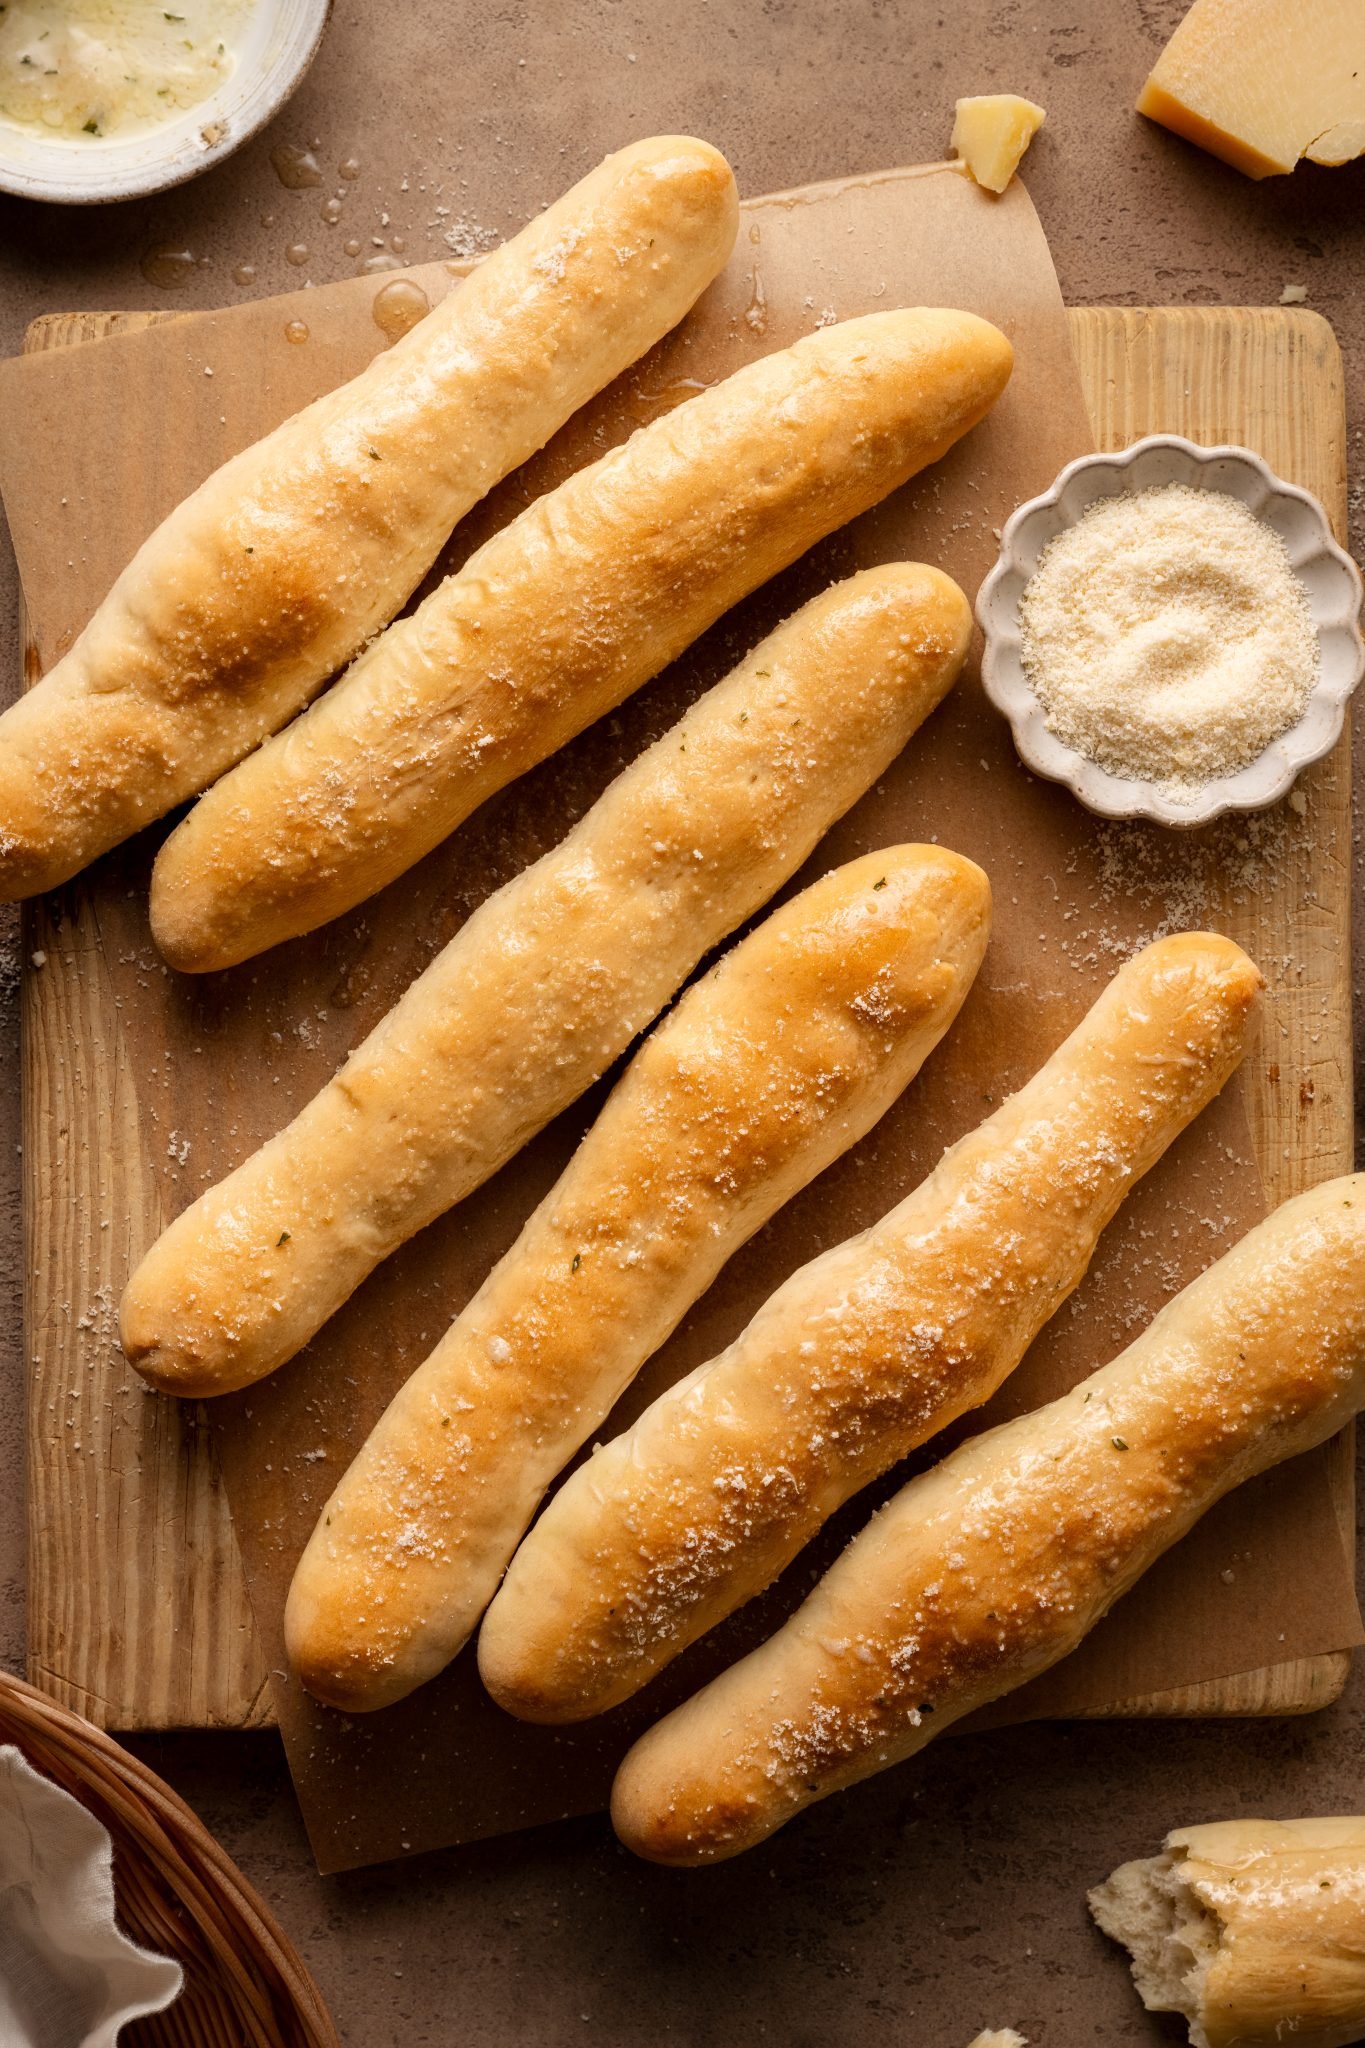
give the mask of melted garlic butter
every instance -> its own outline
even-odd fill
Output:
[[[119,137],[154,126],[209,97],[231,73],[235,62],[234,40],[256,7],[257,0],[173,0],[169,7],[146,0],[4,0],[0,7],[0,117],[59,137]]]

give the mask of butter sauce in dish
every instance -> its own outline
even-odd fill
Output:
[[[209,98],[230,77],[237,60],[237,41],[257,7],[257,0],[176,0],[169,8],[154,0],[10,0],[0,8],[0,115],[8,122],[74,141],[135,134],[155,127]]]

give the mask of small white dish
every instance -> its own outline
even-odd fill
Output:
[[[1365,648],[1360,627],[1362,580],[1354,562],[1333,540],[1326,513],[1311,495],[1283,481],[1253,451],[1233,446],[1202,447],[1177,435],[1147,436],[1120,453],[1084,456],[1065,467],[1050,490],[1018,507],[1003,529],[1000,556],[978,593],[977,616],[985,638],[981,677],[990,700],[1008,719],[1020,759],[1036,774],[1067,786],[1086,808],[1107,819],[1147,818],[1178,829],[1201,825],[1228,812],[1264,809],[1286,794],[1303,768],[1327,754],[1341,735],[1348,702],[1365,671]],[[1160,784],[1118,776],[1060,740],[1051,730],[1022,664],[1019,601],[1045,547],[1099,499],[1134,493],[1174,483],[1225,493],[1240,500],[1284,540],[1294,570],[1306,593],[1320,651],[1320,674],[1302,717],[1248,766],[1177,798]]]
[[[159,125],[126,135],[105,138],[46,135],[25,124],[0,118],[0,189],[24,198],[69,205],[108,203],[146,195],[186,181],[235,151],[277,113],[301,82],[317,52],[330,12],[331,0],[260,0],[243,26],[233,73],[213,93]]]

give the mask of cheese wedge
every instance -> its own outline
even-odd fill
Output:
[[[1012,93],[958,98],[951,144],[954,154],[965,164],[976,183],[998,194],[1007,187],[1032,139],[1046,119],[1044,108]]]
[[[1354,0],[1196,0],[1150,74],[1137,101],[1137,110],[1256,179],[1292,172],[1301,157],[1325,165],[1341,164],[1365,153],[1365,3]]]

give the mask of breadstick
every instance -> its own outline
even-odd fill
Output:
[[[268,1374],[303,1345],[386,1255],[483,1181],[604,1071],[677,990],[702,955],[753,912],[796,870],[828,827],[874,781],[957,676],[971,635],[970,609],[956,585],[932,569],[902,563],[864,572],[820,595],[780,627],[616,780],[561,844],[485,902],[331,1081],[288,1127],[172,1223],[132,1277],[122,1305],[122,1337],[129,1360],[157,1387],[194,1397],[228,1391]]]
[[[623,1700],[684,1647],[773,1580],[837,1507],[921,1442],[996,1391],[1044,1323],[1084,1276],[1099,1236],[1126,1193],[1222,1085],[1243,1055],[1260,974],[1229,939],[1190,933],[1153,944],[1124,966],[1076,1030],[1021,1091],[945,1155],[933,1173],[879,1223],[794,1273],[725,1352],[668,1392],[566,1483],[522,1546],[482,1627],[479,1665],[492,1695],[513,1713],[534,1720],[578,1720]]]
[[[737,229],[737,198],[730,168],[714,148],[689,138],[660,137],[618,152],[478,268],[406,336],[345,385],[317,400],[215,472],[144,543],[67,655],[0,720],[0,898],[47,890],[208,783],[286,721],[402,606],[463,514],[683,316],[726,261]]]
[[[1298,2048],[1345,2048],[1365,2037],[1365,1816],[1280,1821],[1245,1819],[1181,1828],[1167,1835],[1162,1855],[1125,1864],[1088,1895],[1092,1914],[1104,1932],[1130,1948],[1136,1987],[1148,2010],[1180,2013],[1188,2023],[1191,2048],[1270,2048],[1289,2040]]]
[[[621,1840],[642,1855],[665,1863],[696,1864],[728,1857],[760,1842],[808,1804],[911,1755],[957,1718],[1019,1686],[1065,1656],[1152,1562],[1234,1485],[1331,1437],[1365,1400],[1365,1174],[1335,1179],[1287,1202],[1168,1304],[1133,1345],[1058,1401],[975,1438],[904,1489],[870,1521],[781,1631],[653,1728],[629,1753],[617,1777],[611,1810]]]
[[[437,1349],[398,1393],[328,1503],[294,1576],[285,1617],[290,1660],[312,1693],[347,1711],[365,1711],[397,1700],[445,1666],[471,1633],[547,1486],[604,1418],[615,1400],[740,1244],[882,1115],[952,1023],[981,962],[989,931],[989,884],[978,866],[938,847],[908,846],[872,853],[827,876],[770,917],[687,993],[637,1055],[563,1175]]]
[[[538,501],[483,546],[409,618],[397,622],[302,720],[252,756],[204,798],[161,849],[152,882],[152,930],[166,959],[189,972],[221,968],[316,927],[375,893],[442,840],[488,796],[549,754],[659,671],[734,602],[946,451],[995,401],[1010,374],[1010,346],[994,327],[968,314],[919,310],[877,314],[832,327],[755,363],[669,413]]]

